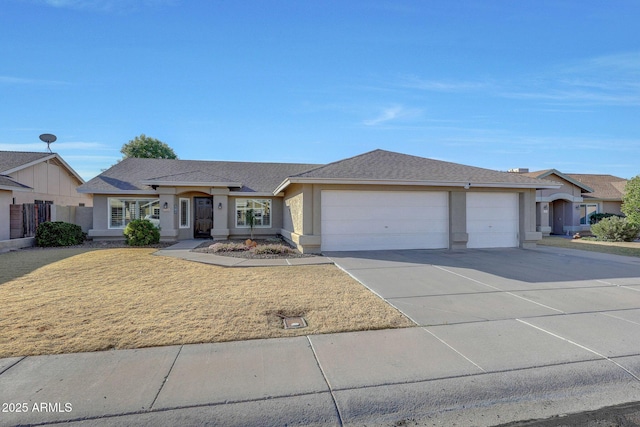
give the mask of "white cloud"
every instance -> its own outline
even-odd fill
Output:
[[[580,106],[599,105],[636,106],[640,105],[640,52],[609,55],[586,59],[567,64],[561,64],[533,77],[514,81],[504,87],[499,93],[502,97],[517,99],[546,101],[547,104]]]
[[[407,119],[416,117],[420,114],[420,110],[416,109],[408,109],[402,106],[397,105],[395,106],[389,107],[382,110],[376,117],[372,119],[364,120],[363,123],[367,126],[375,126],[393,121],[400,119]]]

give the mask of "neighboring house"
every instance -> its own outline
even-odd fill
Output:
[[[12,204],[37,203],[45,203],[63,206],[92,206],[92,199],[90,195],[77,193],[76,188],[85,182],[57,153],[25,152],[0,151],[0,174],[11,177],[14,181],[32,188],[33,192],[14,192],[12,196]]]
[[[374,151],[326,165],[147,159],[131,158],[122,161],[78,188],[79,192],[93,195],[94,205],[93,227],[88,236],[96,240],[123,238],[123,229],[131,219],[148,218],[157,220],[161,230],[161,238],[168,241],[197,238],[246,238],[250,233],[246,214],[252,209],[255,219],[254,236],[259,237],[280,234],[304,253],[337,250],[407,249],[505,247],[525,247],[535,244],[542,236],[536,229],[535,203],[536,189],[558,189],[559,184],[534,178],[380,150]]]
[[[29,192],[33,190],[29,187],[17,182],[10,177],[5,175],[0,175],[0,241],[6,240],[10,240],[10,207],[12,203],[14,192]]]
[[[592,174],[566,174],[554,169],[532,172],[525,169],[517,169],[511,171],[520,173],[525,176],[556,182],[561,185],[559,189],[541,189],[536,192],[536,220],[537,230],[545,235],[554,234],[563,235],[590,230],[590,219],[594,214],[601,213],[622,214],[621,208],[626,179],[610,175]]]

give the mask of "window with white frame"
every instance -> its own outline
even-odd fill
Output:
[[[254,227],[271,227],[271,199],[236,199],[236,227],[241,228],[250,227],[248,219],[250,212],[253,213],[254,223]]]
[[[140,219],[149,219],[154,225],[159,226],[159,218],[160,208],[158,199],[140,199],[118,198],[108,198],[109,212],[109,229],[123,229],[131,220]]]
[[[190,228],[190,200],[187,198],[179,198],[179,228]]]
[[[591,223],[590,220],[592,216],[598,213],[598,204],[580,204],[580,225],[588,225]]]

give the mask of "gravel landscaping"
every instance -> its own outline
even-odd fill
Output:
[[[315,254],[303,254],[281,239],[275,238],[271,239],[255,239],[256,246],[252,248],[246,245],[246,240],[206,241],[192,251],[194,252],[205,253],[238,258],[255,259],[269,259],[298,258],[317,257],[323,255]],[[266,252],[276,252],[280,253],[263,253]],[[270,247],[274,250],[269,251]]]

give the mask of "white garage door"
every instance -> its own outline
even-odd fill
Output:
[[[398,249],[431,249],[448,247],[448,196],[446,192],[390,192],[368,191],[334,191],[324,190],[321,195],[321,220],[322,234],[321,243],[323,251]]]
[[[519,216],[517,193],[480,193],[468,192],[466,201],[467,225],[468,240],[467,248],[518,247]]]

